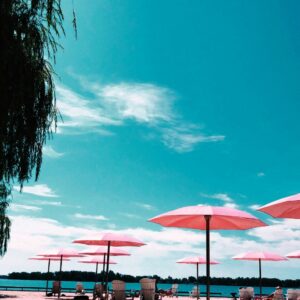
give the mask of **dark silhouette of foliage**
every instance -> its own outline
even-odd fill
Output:
[[[13,181],[17,181],[21,186],[32,177],[33,173],[36,181],[38,179],[42,162],[42,148],[46,141],[51,135],[52,129],[56,124],[58,114],[56,106],[52,64],[47,59],[55,59],[55,54],[60,46],[57,41],[64,32],[63,23],[64,17],[61,8],[61,0],[2,0],[0,4],[0,91],[1,98],[0,105],[0,182],[4,187],[9,189]],[[2,196],[0,235],[0,255],[5,254],[9,235],[9,219],[4,215],[8,204]],[[76,31],[76,22],[74,13],[74,27]]]
[[[139,282],[140,278],[147,277],[155,278],[158,283],[166,283],[170,284],[174,283],[185,284],[195,284],[196,278],[192,276],[188,278],[172,278],[170,275],[166,278],[162,278],[158,275],[148,276],[150,275],[137,276],[115,273],[113,271],[109,271],[109,281],[115,280],[122,280],[128,283],[134,283]],[[259,279],[255,277],[250,278],[248,277],[239,277],[235,278],[225,277],[211,277],[211,284],[216,285],[239,286],[259,286]],[[84,281],[91,282],[95,281],[95,272],[68,271],[64,271],[62,275],[65,281]],[[296,287],[296,288],[300,286],[300,279],[294,280],[289,279],[283,280],[275,278],[263,278],[263,285],[265,286],[274,287],[279,285],[285,287]],[[25,272],[14,272],[9,274],[7,278],[12,279],[45,280],[47,277],[47,273],[33,272],[29,273]],[[49,279],[54,280],[59,278],[59,271],[54,273],[50,273]],[[204,275],[199,278],[199,284],[206,284],[206,279]],[[101,281],[102,273],[98,274],[98,281]]]

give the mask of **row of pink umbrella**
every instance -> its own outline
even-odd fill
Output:
[[[254,216],[246,212],[228,207],[206,206],[190,206],[177,209],[160,215],[149,220],[150,221],[168,227],[176,227],[206,230],[206,257],[205,261],[206,267],[206,286],[207,300],[210,300],[210,265],[212,262],[210,259],[210,231],[219,229],[226,230],[244,230],[268,225]],[[111,252],[111,247],[132,246],[141,246],[146,244],[136,239],[128,236],[112,233],[105,233],[100,235],[96,238],[75,240],[74,243],[89,245],[99,245],[106,246],[107,250],[104,256],[103,265],[106,265],[106,277],[105,286],[108,287],[108,274]],[[285,217],[300,218],[300,194],[276,201],[260,208],[259,210],[279,217]],[[83,255],[76,253],[56,253],[52,255],[45,253],[43,257],[53,257],[60,258],[60,273],[63,258],[76,257]]]
[[[165,213],[151,219],[149,221],[168,227],[173,227],[197,229],[206,231],[206,290],[207,300],[210,300],[210,230],[215,230],[219,229],[226,230],[243,230],[257,227],[268,226],[266,224],[254,216],[243,211],[227,207],[201,206],[188,206]],[[300,194],[296,194],[273,202],[258,209],[275,217],[286,218],[300,218]]]

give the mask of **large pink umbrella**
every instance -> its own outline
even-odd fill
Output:
[[[103,266],[107,263],[103,257],[94,257],[90,258],[83,258],[85,259],[78,261],[81,263],[92,264],[96,264],[95,281],[96,282],[97,282],[98,266],[98,264],[103,264]],[[118,264],[114,261],[110,260],[109,264]]]
[[[194,256],[196,257],[188,257],[178,260],[177,263],[188,264],[195,264],[196,266],[196,274],[197,292],[197,300],[199,297],[199,284],[198,280],[199,274],[199,264],[206,264],[206,259],[202,257],[198,256]],[[210,260],[210,264],[218,264],[220,263],[214,260]]]
[[[81,254],[88,255],[103,255],[103,266],[102,275],[103,273],[102,283],[103,285],[104,280],[104,276],[106,260],[107,252],[108,248],[104,246],[100,246],[95,249],[88,249],[80,252]],[[110,256],[129,256],[132,255],[128,252],[124,250],[116,248],[111,248],[110,251]],[[98,265],[97,266],[98,268]],[[97,274],[97,271],[96,272]]]
[[[274,217],[279,218],[285,218],[300,219],[300,194],[294,194],[296,195],[289,196],[270,203],[259,208],[258,210],[266,213]]]
[[[71,249],[59,249],[59,250],[47,253],[39,254],[37,255],[40,256],[56,258],[59,258],[60,260],[60,280],[61,282],[62,276],[62,262],[64,258],[80,257],[84,257],[84,255],[83,254],[79,254],[77,250]],[[58,299],[60,296],[60,292],[58,295]]]
[[[176,227],[206,230],[206,258],[207,262],[206,266],[207,288],[207,300],[210,300],[210,230],[221,229],[230,230],[228,229],[243,230],[267,225],[252,215],[243,211],[227,207],[209,206],[188,206],[171,211],[160,215],[149,220],[150,221],[168,227]]]
[[[47,278],[46,283],[46,295],[47,297],[48,289],[49,276],[50,268],[50,262],[53,261],[60,261],[60,258],[58,257],[47,257],[43,256],[45,257],[32,257],[27,259],[31,260],[46,261],[48,261]],[[71,259],[64,258],[63,260],[65,261],[69,261]]]
[[[111,246],[115,247],[128,246],[134,246],[138,247],[146,244],[137,239],[133,237],[127,235],[115,233],[111,233],[107,232],[108,233],[103,233],[94,238],[89,238],[74,240],[73,243],[77,243],[81,244],[90,245],[107,246],[107,257],[106,278],[106,289],[108,289],[108,278],[109,262]]]
[[[260,291],[260,298],[262,295],[262,278],[261,265],[261,261],[281,261],[288,260],[283,256],[279,255],[275,253],[269,252],[259,251],[257,252],[252,252],[242,253],[233,257],[233,259],[238,260],[250,260],[259,261],[259,271]]]
[[[300,250],[298,250],[293,252],[292,252],[286,255],[286,257],[291,258],[300,258]]]

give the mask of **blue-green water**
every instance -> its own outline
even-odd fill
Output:
[[[25,287],[37,287],[44,288],[46,285],[46,281],[40,280],[18,280],[4,279],[0,279],[0,286],[9,286],[14,287],[12,286]],[[233,286],[211,285],[211,292],[220,293],[224,296],[230,296],[231,293],[234,292],[238,293],[239,286]],[[179,284],[178,290],[184,292],[191,291],[193,287],[193,284]],[[62,288],[74,288],[75,289],[77,281],[62,281]],[[126,289],[131,290],[140,290],[140,283],[126,283]],[[263,287],[263,293],[268,294],[272,293],[275,289],[272,287]],[[84,288],[88,289],[92,289],[94,285],[94,282],[83,282]],[[158,284],[158,289],[162,289],[166,290],[170,288],[171,284]],[[207,288],[203,285],[200,285],[200,291],[205,292]],[[259,287],[255,287],[255,294],[259,294]],[[49,287],[53,285],[51,281],[49,283]],[[286,293],[286,288],[284,288],[284,293]]]

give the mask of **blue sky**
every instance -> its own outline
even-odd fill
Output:
[[[185,256],[205,253],[204,232],[162,228],[146,221],[151,217],[182,206],[202,204],[231,206],[252,213],[273,226],[244,232],[215,232],[212,236],[212,256],[222,263],[212,269],[212,276],[257,276],[256,263],[231,261],[231,257],[243,251],[259,249],[275,251],[281,255],[299,249],[299,222],[291,220],[275,220],[255,211],[256,207],[285,196],[299,192],[299,132],[300,126],[298,120],[300,90],[298,80],[300,74],[299,1],[187,1],[108,0],[94,1],[74,0],[77,18],[78,39],[73,38],[70,3],[64,3],[67,37],[60,40],[65,50],[58,54],[55,70],[59,76],[56,81],[57,103],[64,122],[59,122],[57,132],[45,147],[42,171],[38,182],[28,182],[21,195],[15,190],[10,212],[13,222],[12,238],[8,254],[2,260],[2,272],[43,269],[41,262],[27,261],[27,257],[52,249],[73,246],[69,243],[77,237],[107,230],[126,232],[143,240],[149,245],[138,249],[131,249],[134,256],[122,259],[113,269],[124,273],[187,276],[195,271],[188,266],[176,265],[175,261]],[[268,277],[297,278],[298,264],[294,262],[266,263],[264,275]],[[75,263],[65,263],[67,269],[90,269]]]

